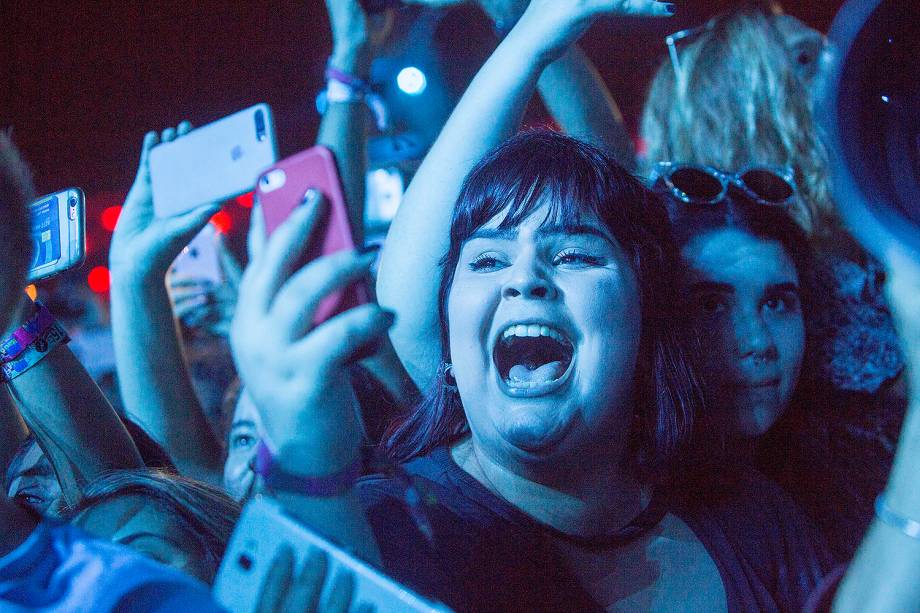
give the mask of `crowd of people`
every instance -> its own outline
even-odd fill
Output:
[[[897,611],[920,609],[920,366],[920,258],[906,249],[871,255],[843,226],[813,105],[828,45],[823,36],[771,3],[746,4],[672,38],[652,82],[641,122],[640,156],[608,88],[577,42],[597,18],[671,16],[675,5],[651,0],[476,0],[501,37],[413,174],[384,243],[302,261],[330,206],[316,190],[268,237],[258,204],[253,210],[245,268],[227,258],[222,286],[172,279],[169,265],[221,206],[213,202],[165,219],[153,212],[149,152],[192,131],[188,121],[143,136],[138,169],[110,243],[111,330],[118,387],[95,380],[72,349],[52,303],[33,302],[24,292],[30,248],[27,206],[35,196],[28,167],[7,135],[0,131],[0,346],[5,384],[0,392],[0,610],[121,611],[224,610],[210,592],[244,505],[253,498],[271,497],[290,516],[410,589],[457,611]],[[334,41],[326,78],[349,95],[327,100],[316,142],[335,154],[356,239],[363,238],[367,139],[374,129],[363,97],[372,62],[392,28],[392,7],[371,15],[360,0],[326,0]],[[355,596],[355,578],[314,553],[298,568],[287,551],[276,559],[254,597],[260,611],[373,609]],[[365,282],[376,298],[314,326],[314,314],[326,295]],[[196,335],[221,339],[232,358],[196,373],[187,359]],[[561,130],[520,129],[528,104],[539,93]],[[413,0],[446,9],[456,0]]]

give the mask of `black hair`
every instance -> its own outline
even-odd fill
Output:
[[[457,440],[468,431],[459,393],[445,385],[444,363],[450,362],[446,304],[463,243],[478,229],[504,211],[500,229],[514,228],[545,203],[549,212],[543,223],[573,228],[585,217],[597,217],[619,244],[637,276],[641,297],[641,338],[634,385],[637,421],[633,437],[636,467],[650,471],[664,467],[681,447],[691,428],[694,412],[699,400],[699,390],[680,337],[685,329],[672,297],[675,285],[671,280],[679,262],[670,233],[667,214],[660,198],[599,148],[548,130],[525,131],[506,142],[481,160],[465,180],[452,217],[449,249],[443,260],[439,296],[439,310],[442,363],[436,381],[418,408],[392,427],[385,443],[387,454],[401,462]]]

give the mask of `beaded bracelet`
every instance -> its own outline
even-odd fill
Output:
[[[918,521],[900,514],[888,507],[884,493],[876,497],[875,506],[875,512],[878,519],[882,522],[889,526],[897,529],[907,536],[916,539],[920,539],[920,521]]]

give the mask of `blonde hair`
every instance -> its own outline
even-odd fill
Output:
[[[646,147],[645,163],[665,161],[705,164],[735,172],[749,165],[787,166],[792,169],[800,192],[799,204],[793,211],[793,217],[809,234],[823,234],[837,224],[830,195],[827,156],[814,121],[808,90],[796,72],[795,60],[775,22],[779,14],[777,5],[764,7],[749,6],[715,18],[679,50],[680,80],[676,76],[670,61],[665,61],[659,68],[652,82],[641,122],[641,131]]]

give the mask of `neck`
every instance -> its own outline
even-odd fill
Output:
[[[456,446],[451,452],[458,465],[495,494],[540,522],[566,533],[578,536],[601,536],[613,533],[627,524],[645,508],[650,498],[648,490],[632,473],[619,466],[619,454],[585,454],[570,462],[552,460],[550,468],[517,466],[513,469],[494,459],[470,437]]]
[[[34,518],[28,513],[9,501],[5,496],[0,496],[0,557],[6,556],[22,543],[34,529],[37,524]]]

